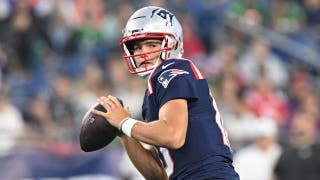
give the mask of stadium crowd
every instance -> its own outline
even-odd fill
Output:
[[[184,57],[190,59],[198,65],[210,83],[212,92],[220,108],[224,123],[235,155],[234,164],[242,179],[247,180],[253,179],[266,180],[275,175],[281,179],[320,179],[320,172],[315,168],[320,166],[319,126],[320,114],[320,0],[245,0],[241,1],[223,0],[173,0],[169,1],[141,0],[0,0],[0,172],[9,179],[43,177],[69,177],[68,172],[50,171],[52,167],[48,162],[46,173],[34,175],[34,170],[27,168],[26,158],[16,158],[27,152],[37,157],[47,156],[65,158],[80,155],[76,160],[79,164],[90,156],[80,151],[78,140],[82,117],[101,95],[112,94],[122,99],[126,105],[130,107],[133,117],[140,119],[141,101],[144,91],[144,80],[136,78],[129,74],[119,45],[121,31],[130,15],[138,8],[147,5],[161,6],[175,13],[181,21],[184,32]],[[103,173],[130,178],[129,165],[124,162],[109,167],[101,160],[99,168],[112,169]],[[116,140],[104,153],[112,154],[105,159],[122,160],[122,151]],[[69,175],[91,174],[96,172],[85,169]],[[26,166],[18,173],[10,168]],[[35,168],[45,165],[33,162]],[[66,165],[56,162],[58,167]],[[52,158],[45,159],[52,162]]]

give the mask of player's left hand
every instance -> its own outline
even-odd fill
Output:
[[[116,97],[110,95],[108,96],[101,96],[101,97],[97,99],[98,103],[102,105],[107,111],[106,113],[95,109],[92,110],[93,113],[104,117],[110,124],[119,129],[120,124],[122,120],[130,117],[130,115],[129,108],[127,107],[124,108]]]

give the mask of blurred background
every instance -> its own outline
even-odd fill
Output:
[[[243,180],[270,180],[276,177],[280,179],[320,179],[320,147],[318,142],[320,109],[320,0],[162,0],[0,0],[0,179],[6,180],[17,179],[142,179],[129,162],[119,142],[115,140],[110,146],[95,152],[83,153],[79,145],[79,132],[83,115],[96,101],[98,96],[112,94],[124,100],[125,105],[129,106],[134,118],[141,119],[140,112],[146,81],[128,73],[118,41],[121,37],[121,31],[130,15],[137,9],[147,5],[153,5],[165,7],[179,18],[184,31],[184,57],[192,60],[206,76],[218,105],[234,152],[234,165]]]

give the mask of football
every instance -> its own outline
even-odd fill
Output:
[[[83,118],[80,133],[80,145],[82,150],[86,152],[89,152],[98,150],[106,146],[112,142],[116,137],[119,132],[117,128],[113,127],[104,117],[97,115],[93,114],[91,111],[92,108],[90,108]],[[106,112],[106,110],[102,105],[98,104],[97,104],[92,107],[100,111]],[[119,99],[120,102],[123,107],[123,102]]]

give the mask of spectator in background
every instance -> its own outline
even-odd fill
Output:
[[[229,17],[237,21],[243,21],[248,25],[255,25],[259,24],[264,25],[269,23],[270,17],[269,5],[270,1],[263,1],[249,0],[245,0],[243,1],[230,1],[230,8],[227,14]]]
[[[298,110],[294,115],[292,124],[291,129],[290,143],[282,149],[283,151],[279,159],[276,164],[274,171],[275,179],[278,180],[313,180],[320,179],[320,173],[319,169],[320,165],[320,145],[317,139],[318,135],[316,130],[316,126],[317,122],[314,114],[302,110]]]
[[[10,102],[10,99],[6,89],[4,87],[0,87],[0,156],[9,154],[13,152],[13,147],[20,144],[18,143],[20,137],[21,139],[24,133],[24,123],[21,112]]]
[[[308,29],[310,29],[311,34],[313,38],[317,41],[317,48],[319,51],[320,47],[320,0],[306,0],[302,2],[305,9],[306,17],[306,21]]]
[[[127,2],[117,6],[114,9],[114,6],[107,6],[107,13],[104,19],[104,20],[103,24],[101,28],[103,37],[108,47],[109,46],[111,50],[112,49],[118,49],[118,42],[121,36],[121,31],[123,26],[124,28],[126,21],[133,12],[134,8],[131,1],[127,1]]]
[[[213,53],[213,54],[209,56],[207,61],[203,67],[201,68],[203,69],[205,74],[206,74],[211,78],[209,79],[215,80],[225,75],[233,75],[238,80],[239,78],[237,73],[236,65],[238,58],[240,52],[238,46],[233,43],[227,43],[222,45]]]
[[[229,74],[223,74],[221,81],[221,87],[219,90],[219,95],[217,99],[217,103],[220,107],[219,109],[223,118],[225,126],[228,132],[228,137],[229,137],[234,149],[236,150],[240,148],[245,144],[251,141],[254,133],[254,128],[252,128],[252,124],[256,122],[256,117],[248,109],[245,104],[243,96],[243,91],[240,87],[236,79],[233,75]]]
[[[293,73],[292,73],[290,85],[289,92],[291,103],[293,110],[296,110],[301,103],[301,102],[308,93],[308,91],[310,92],[312,88],[311,77],[305,70],[297,69],[295,69]]]
[[[101,17],[94,16],[96,15],[95,10],[95,8],[98,12],[100,8],[96,9],[99,6],[93,6],[93,8],[82,13],[84,13],[84,14],[82,22],[83,23],[78,29],[76,33],[76,37],[78,38],[79,46],[80,50],[85,51],[91,52],[92,51],[100,45],[102,44],[103,37],[101,32],[100,30],[102,23],[102,15],[101,13]]]
[[[109,55],[106,59],[104,69],[105,75],[103,75],[107,78],[106,80],[115,88],[113,92],[117,92],[119,94],[124,91],[127,91],[128,86],[128,82],[130,78],[130,77],[127,73],[123,73],[127,71],[126,66],[123,61],[120,60],[121,54],[122,53],[114,53]]]
[[[50,26],[49,33],[49,37],[52,43],[52,47],[55,52],[61,55],[69,54],[77,50],[77,43],[75,33],[75,29],[68,24],[65,17],[63,15],[60,11],[56,10],[51,16]]]
[[[42,47],[48,46],[46,47],[51,47],[51,43],[48,36],[46,22],[41,19],[35,15],[33,8],[31,4],[28,0],[21,0],[15,2],[13,11],[8,18],[8,24],[3,27],[7,27],[8,34],[5,38],[5,41],[9,44],[12,49],[17,55],[17,60],[23,69],[24,73],[28,75],[32,72],[34,63],[35,62],[37,53],[39,53],[39,50],[35,50],[37,43],[41,43]]]
[[[286,129],[288,129],[291,123],[292,119],[292,117],[296,111],[302,110],[315,115],[316,119],[320,121],[320,99],[319,94],[316,93],[315,83],[315,79],[312,78],[308,72],[300,70],[295,70],[293,73],[290,85],[288,89],[289,89],[290,105],[290,112],[288,120],[286,127]]]
[[[31,99],[30,99],[26,113],[25,119],[28,124],[28,135],[32,143],[37,143],[55,141],[71,142],[75,140],[78,136],[76,129],[75,119],[76,107],[73,100],[72,91],[71,87],[73,87],[72,81],[69,75],[64,73],[60,73],[53,81],[52,90],[49,97],[41,97],[37,96]]]
[[[8,63],[8,59],[7,54],[3,47],[1,43],[0,44],[0,89],[3,85],[2,86],[3,82],[3,78],[5,71],[6,68]]]
[[[104,0],[75,0],[77,1],[73,1],[73,16],[76,22],[79,23],[78,26],[81,27],[86,25],[88,19],[90,20],[92,27],[94,27],[99,28],[101,24],[105,14],[105,3],[102,1]]]
[[[293,33],[299,31],[302,26],[303,28],[303,24],[305,16],[304,12],[302,8],[298,3],[298,2],[293,1],[280,0],[276,1],[271,1],[270,6],[271,9],[273,10],[271,14],[271,26],[273,29],[282,33],[288,33],[286,34]]]
[[[24,71],[30,73],[34,59],[32,55],[32,47],[34,44],[35,33],[34,32],[35,30],[34,17],[31,13],[31,9],[30,5],[26,0],[22,0],[17,3],[10,18],[11,18],[9,29],[10,27],[10,30],[11,36],[8,37],[12,38],[9,41],[12,48],[16,51],[17,55],[17,59]]]
[[[53,91],[50,96],[48,101],[50,114],[47,116],[51,116],[54,123],[55,133],[55,139],[59,141],[73,141],[79,137],[76,133],[76,126],[75,119],[76,115],[75,108],[73,93],[73,83],[72,79],[68,73],[61,73],[53,80]]]
[[[254,128],[252,128],[252,123],[255,123],[256,119],[252,113],[248,109],[245,104],[241,90],[234,77],[225,75],[221,81],[222,85],[220,91],[220,95],[217,102],[220,106],[221,116],[223,117],[225,126],[228,132],[228,136],[232,144],[233,149],[237,150],[247,143],[251,141],[253,136],[255,132]]]
[[[73,93],[77,95],[77,98],[75,99],[76,105],[78,110],[82,112],[80,116],[84,116],[83,115],[90,107],[96,103],[96,99],[100,96],[107,93],[109,90],[111,91],[110,87],[106,87],[106,86],[103,79],[104,73],[99,65],[96,60],[96,59],[91,58],[88,62],[84,67],[84,71],[79,80],[75,86],[75,93]]]
[[[284,65],[281,59],[280,59],[274,54],[272,52],[268,43],[266,39],[260,38],[256,38],[252,40],[248,50],[240,57],[237,68],[239,72],[243,78],[246,85],[251,86],[257,82],[258,74],[261,74],[261,70],[263,69],[265,75],[273,87],[277,88],[277,89],[281,88],[281,89],[285,88],[288,83],[288,69]]]
[[[25,119],[27,128],[26,134],[27,138],[27,143],[37,146],[42,144],[42,142],[50,139],[54,139],[54,124],[48,104],[44,99],[37,97],[33,97],[27,104],[27,106],[24,119]]]
[[[304,0],[303,2],[303,6],[305,10],[306,16],[306,20],[307,24],[311,29],[315,28],[319,28],[320,20],[320,0]]]
[[[206,52],[204,46],[204,45],[200,39],[195,32],[194,26],[195,27],[194,23],[193,23],[191,15],[188,15],[188,14],[182,19],[181,24],[182,28],[185,29],[183,36],[184,40],[184,45],[185,57],[191,59],[197,59],[197,61],[195,63],[199,64],[200,67],[205,67],[206,65],[206,63],[204,61],[206,56]]]
[[[273,87],[273,85],[268,78],[266,72],[259,72],[259,74],[255,75],[257,77],[257,81],[255,83],[254,87],[250,88],[246,93],[245,98],[246,105],[253,114],[258,117],[269,117],[275,120],[280,127],[283,127],[286,123],[288,115],[288,105],[287,98],[282,92],[277,89]]]
[[[301,105],[300,103],[299,108],[300,109],[314,116],[317,121],[320,120],[320,99],[319,94],[315,94],[317,93],[313,91],[308,91],[307,90],[306,95],[301,101]],[[318,128],[317,130],[319,130]]]
[[[255,136],[252,144],[245,147],[236,152],[234,156],[234,165],[242,180],[271,180],[273,173],[273,169],[281,153],[281,148],[277,140],[278,132],[277,125],[274,120],[267,118],[262,117],[259,121],[255,121],[254,123],[251,123],[251,128],[253,128],[255,132]]]

